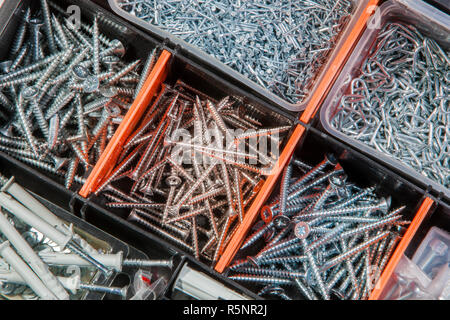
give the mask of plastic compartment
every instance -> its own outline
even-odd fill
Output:
[[[108,253],[116,253],[122,250],[124,258],[129,259],[148,259],[147,255],[112,236],[75,216],[59,206],[35,194],[33,194],[38,200],[57,216],[69,224],[73,224],[75,232],[79,234],[94,247]],[[106,279],[100,272],[94,271],[89,281],[92,284],[112,286],[125,286],[129,284],[129,279],[133,279],[134,275],[137,269],[126,267],[119,273],[115,272],[112,276]],[[118,297],[87,291],[80,296],[81,299],[86,300],[111,299],[115,299]],[[24,176],[19,167],[9,167],[5,171],[2,165],[2,173],[8,176],[13,174],[17,179],[16,181],[20,183]]]
[[[434,238],[439,238],[447,241],[447,245],[450,247],[449,241],[450,223],[450,206],[444,203],[440,200],[437,200],[435,204],[427,215],[404,252],[406,258],[415,264],[419,261],[423,254],[427,254],[430,248],[426,248],[430,240]],[[384,299],[388,297],[389,291],[396,283],[396,276],[389,276],[385,286],[380,291],[375,298],[378,299]],[[427,274],[423,272],[419,267],[416,268],[420,271],[418,274],[425,278],[425,285],[432,281]],[[449,251],[447,251],[447,259],[449,259]]]
[[[146,34],[120,18],[92,2],[87,0],[62,0],[56,4],[64,8],[70,5],[78,5],[81,9],[81,16],[83,21],[88,22],[93,21],[95,15],[100,15],[103,17],[99,21],[99,26],[100,32],[111,39],[118,39],[123,43],[126,49],[126,53],[123,59],[128,62],[130,62],[137,58],[141,59],[145,63],[149,53],[155,48],[160,46],[160,43]],[[7,59],[8,50],[14,38],[17,26],[21,17],[21,12],[26,4],[32,3],[31,0],[23,0],[19,1],[6,1],[4,5],[0,8],[0,61]],[[64,186],[64,179],[51,173],[38,169],[53,180]],[[81,186],[74,182],[71,190],[78,190]],[[141,92],[145,89],[144,87]]]
[[[424,190],[407,181],[395,173],[368,158],[359,152],[318,131],[311,127],[296,145],[294,156],[312,165],[316,164],[323,160],[325,154],[332,153],[337,156],[341,165],[348,176],[348,180],[355,183],[361,187],[377,186],[375,192],[378,196],[383,197],[392,196],[392,201],[391,208],[397,208],[403,205],[407,206],[402,213],[405,220],[412,221],[403,237],[403,242],[408,235],[418,225],[417,217],[428,213],[428,208],[423,208],[423,202],[427,201],[427,196]],[[244,258],[253,253],[251,247],[238,253],[233,257],[236,259]],[[256,293],[262,287],[249,284],[242,284],[246,287]],[[270,197],[278,196],[279,192],[280,179],[278,179],[277,184]],[[303,299],[300,295],[290,295],[297,291],[289,289],[285,292],[294,299]],[[398,253],[401,242],[395,250],[392,256],[404,253]],[[247,234],[239,242],[241,243],[246,238]],[[258,248],[258,243],[253,246]],[[292,175],[295,176],[295,168]],[[383,278],[383,273],[380,278]]]
[[[35,170],[8,156],[0,153],[0,163],[1,173],[8,177],[13,175],[17,182],[31,192],[57,215],[66,221],[71,222],[80,229],[96,237],[109,245],[111,252],[124,251],[124,257],[134,259],[174,259],[174,265],[172,269],[164,268],[152,268],[151,272],[156,276],[163,276],[168,283],[180,262],[181,258],[173,248],[168,247],[165,243],[158,239],[141,236],[115,220],[102,220],[94,219],[103,216],[96,210],[105,210],[91,205],[87,200],[68,190]],[[137,269],[124,268],[123,273],[117,274],[106,282],[103,276],[97,284],[104,284],[116,286],[124,286],[130,284]],[[105,298],[112,299],[118,299],[108,294]]]
[[[246,104],[250,104],[258,111],[253,114],[262,121],[264,127],[273,127],[287,125],[293,125],[291,132],[296,130],[294,125],[295,119],[288,114],[282,114],[271,105],[266,103],[247,93],[242,89],[227,82],[216,75],[208,71],[186,58],[174,52],[170,61],[170,64],[164,67],[169,70],[165,83],[173,86],[177,80],[181,80],[190,86],[208,95],[213,99],[219,100],[226,96],[241,97]],[[103,213],[110,212],[116,215],[113,219],[118,219],[129,225],[126,219],[129,213],[128,209],[113,208],[115,209],[102,210]],[[106,200],[101,194],[99,196],[91,195],[89,201],[98,205],[99,208],[105,206]],[[265,184],[276,175],[282,166],[276,164],[271,176],[266,179]],[[280,154],[284,154],[281,150],[289,145],[286,137],[281,146]],[[148,231],[134,227],[138,232],[148,233]],[[180,249],[179,252],[187,253]],[[164,77],[158,80],[163,81]],[[103,177],[105,180],[108,176]],[[88,195],[86,192],[83,196]],[[288,132],[287,136],[291,136]],[[262,190],[265,188],[263,184]],[[94,187],[91,191],[95,191]],[[256,201],[254,200],[252,207]]]
[[[416,171],[397,160],[376,150],[370,146],[348,136],[332,127],[331,120],[341,98],[345,93],[348,87],[350,79],[359,74],[359,70],[361,65],[373,44],[380,29],[367,29],[360,39],[325,100],[320,111],[320,123],[326,132],[349,145],[353,146],[370,157],[378,160],[388,167],[411,180],[416,184],[424,188],[430,187],[436,195],[442,192],[447,200],[450,200],[450,190],[438,183],[422,175]],[[445,48],[450,48],[450,33],[449,16],[435,8],[421,1],[396,0],[387,2],[382,5],[378,16],[381,27],[391,21],[399,21],[416,26],[419,30],[437,41]],[[375,15],[373,19],[377,18]]]
[[[261,300],[261,298],[256,295],[252,292],[246,288],[240,285],[235,282],[228,279],[222,275],[212,271],[207,267],[188,257],[185,257],[182,264],[181,262],[177,271],[173,276],[169,284],[165,297],[172,300],[197,300],[183,292],[176,289],[176,284],[179,276],[185,266],[187,266],[195,271],[202,273],[206,276],[222,285],[227,289],[241,296],[246,300]],[[218,292],[211,292],[212,295]],[[219,301],[224,298],[219,297]],[[209,288],[204,288],[207,290]]]
[[[107,0],[113,12],[133,23],[148,31],[155,36],[162,40],[167,38],[174,45],[180,45],[184,55],[185,52],[191,59],[197,60],[211,70],[232,82],[236,81],[239,86],[243,87],[246,91],[251,92],[261,97],[266,97],[276,105],[290,111],[298,112],[304,110],[307,106],[311,97],[312,93],[319,89],[319,84],[325,77],[325,71],[330,68],[333,69],[333,74],[340,68],[340,64],[344,61],[352,45],[357,39],[360,33],[365,26],[366,20],[380,0],[351,0],[353,7],[353,11],[345,26],[341,31],[337,42],[335,46],[329,54],[326,62],[314,76],[313,84],[307,96],[302,102],[295,104],[290,103],[251,80],[200,49],[150,23],[146,22],[127,12],[118,6],[118,0]]]

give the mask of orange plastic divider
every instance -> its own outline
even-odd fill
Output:
[[[298,125],[289,139],[276,164],[270,175],[264,183],[254,201],[246,213],[244,218],[233,237],[230,241],[215,267],[215,270],[222,273],[232,260],[239,249],[246,235],[252,226],[258,214],[259,210],[268,198],[276,182],[278,177],[289,160],[305,130],[304,126]]]
[[[215,267],[216,271],[222,273],[232,260],[239,249],[246,235],[252,226],[257,216],[260,209],[269,196],[281,172],[289,160],[305,130],[302,126],[298,125],[290,138],[277,163],[275,168],[272,173],[267,179],[252,204],[235,234],[227,246]],[[321,103],[325,97],[338,75],[355,44],[364,30],[369,19],[373,12],[372,8],[377,8],[378,4],[381,0],[373,0],[369,2],[350,33],[349,37],[345,41],[330,65],[319,84],[300,119],[303,123],[309,123],[312,118],[319,108]]]
[[[367,6],[362,13],[348,37],[342,45],[335,58],[330,65],[323,77],[317,88],[311,97],[311,99],[308,104],[300,119],[303,123],[308,123],[318,110],[320,106],[338,75],[343,66],[360,36],[365,29],[368,21],[373,12],[372,9],[376,9],[380,0],[372,0],[367,5]]]
[[[167,70],[168,62],[171,56],[170,52],[163,50],[159,58],[143,86],[124,118],[93,169],[79,193],[82,196],[86,198],[97,188],[105,177],[113,170],[121,150],[126,140],[138,123],[146,109],[148,105],[167,75]]]
[[[402,256],[430,209],[434,202],[431,198],[427,197],[423,202],[413,220],[401,240],[389,261],[382,273],[374,289],[369,296],[369,300],[378,300],[382,293],[387,283],[399,262]]]

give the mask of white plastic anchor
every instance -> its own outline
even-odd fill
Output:
[[[9,240],[0,244],[0,254],[11,267],[23,278],[26,283],[41,299],[48,300],[55,300],[57,299],[54,295],[44,284],[34,272],[30,268],[10,246]]]
[[[4,192],[0,192],[0,205],[5,208],[14,215],[43,234],[57,244],[63,248],[68,248],[72,251],[78,254],[102,271],[107,277],[111,275],[112,271],[106,268],[90,256],[81,248],[79,244],[72,240],[73,234],[65,234],[58,230],[25,207],[20,203]]]
[[[69,296],[57,279],[48,269],[48,268],[26,241],[4,215],[0,207],[0,232],[4,234],[4,235],[14,247],[19,254],[28,264],[31,268],[53,294],[60,300],[68,300]]]
[[[51,265],[65,266],[70,265],[76,265],[81,267],[86,266],[90,266],[90,264],[79,256],[75,254],[69,254],[57,252],[47,251],[42,251],[38,253],[45,263]],[[92,257],[107,267],[112,268],[119,273],[122,269],[123,261],[123,252],[121,251],[115,254],[92,254]]]
[[[36,215],[57,229],[65,234],[72,235],[88,253],[92,254],[92,253],[96,252],[94,248],[88,244],[85,240],[80,237],[72,232],[70,227],[67,226],[64,221],[59,218],[33,196],[25,189],[22,186],[15,182],[15,178],[13,175],[3,186],[0,190],[2,192],[8,193],[16,199]]]

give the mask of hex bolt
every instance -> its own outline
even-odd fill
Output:
[[[446,254],[448,250],[448,247],[446,243],[439,239],[433,239],[429,244],[429,250],[425,253],[423,258],[421,258],[418,264],[416,265],[423,270],[427,270],[436,258],[440,257]]]

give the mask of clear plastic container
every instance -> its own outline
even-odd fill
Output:
[[[450,262],[450,234],[442,229],[436,227],[432,227],[425,238],[423,240],[411,260],[430,278],[434,278],[436,274],[441,266]]]
[[[371,0],[350,0],[352,4],[352,13],[340,32],[338,39],[334,47],[328,54],[326,60],[313,77],[313,84],[309,90],[306,97],[300,102],[296,103],[291,103],[268,90],[220,61],[194,45],[192,45],[178,37],[129,13],[119,6],[120,0],[107,0],[113,12],[133,23],[147,30],[154,35],[161,39],[169,39],[173,44],[178,45],[190,55],[192,55],[204,63],[210,68],[218,69],[225,73],[229,77],[236,80],[246,87],[246,89],[266,97],[277,105],[287,110],[296,112],[303,111],[306,107],[313,93],[324,76],[325,72],[336,57],[339,50],[347,39],[352,31],[361,15],[366,11],[372,11],[373,9],[369,4]]]
[[[360,68],[362,64],[376,40],[377,36],[384,25],[390,22],[398,21],[413,25],[421,32],[425,35],[435,39],[439,44],[445,48],[450,48],[450,17],[436,8],[422,1],[412,0],[392,0],[386,2],[380,6],[378,13],[374,15],[369,23],[375,27],[366,29],[343,68],[340,74],[326,98],[320,111],[320,122],[325,131],[340,140],[354,147],[365,154],[377,159],[382,163],[395,171],[399,172],[404,176],[422,187],[429,187],[437,193],[443,193],[446,198],[450,200],[450,190],[439,183],[434,181],[386,154],[379,152],[372,147],[362,142],[352,138],[334,128],[331,124],[331,122],[342,97],[346,92],[350,83],[351,79],[360,74]]]

